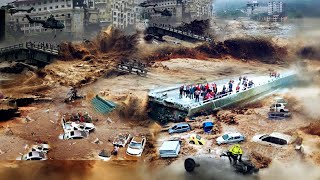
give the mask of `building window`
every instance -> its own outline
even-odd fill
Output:
[[[50,6],[49,9],[52,9],[52,6]]]
[[[47,1],[44,1],[44,4],[47,4]]]
[[[41,2],[38,2],[38,5],[41,5]]]
[[[65,6],[66,5],[61,5],[61,8],[64,8]]]
[[[38,11],[41,11],[41,8],[38,8]]]
[[[69,19],[70,17],[70,13],[66,16],[68,16]]]
[[[44,10],[47,10],[47,7],[44,7]]]
[[[55,2],[58,2],[58,0],[55,0]]]
[[[68,3],[67,7],[71,7],[70,3],[69,5]]]
[[[59,6],[55,6],[56,10],[58,7]]]

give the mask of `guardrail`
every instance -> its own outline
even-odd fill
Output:
[[[27,49],[31,49],[40,51],[53,54],[58,55],[59,53],[59,48],[49,43],[40,43],[30,42],[26,42],[26,47]]]
[[[15,50],[23,49],[23,44],[21,43],[22,44],[18,44],[2,48],[0,48],[0,54],[1,54]]]

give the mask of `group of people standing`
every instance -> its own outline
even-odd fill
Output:
[[[179,96],[180,100],[184,96],[191,99],[195,99],[195,103],[200,101],[200,96],[202,96],[204,101],[212,99],[216,99],[230,94],[233,92],[233,88],[234,80],[230,80],[228,83],[228,89],[225,84],[224,86],[223,84],[222,91],[218,92],[216,83],[208,84],[210,83],[202,84],[187,85],[185,84],[179,87]],[[254,84],[252,80],[249,81],[246,76],[242,77],[240,75],[239,80],[239,82],[236,87],[236,92],[239,92],[241,83],[242,83],[243,88],[242,90],[253,87]]]

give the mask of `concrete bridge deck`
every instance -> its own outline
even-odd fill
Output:
[[[56,57],[59,56],[60,52],[59,47],[49,44],[51,43],[37,42],[39,43],[31,42],[25,42],[27,43],[22,43],[0,48],[0,60],[7,61],[13,61],[24,62],[28,64],[33,64],[41,66],[48,64]]]
[[[174,27],[166,25],[160,25],[153,23],[146,29],[146,33],[149,34],[151,34],[160,38],[161,40],[162,38],[162,37],[167,35],[168,36],[174,37],[181,40],[190,41],[204,41],[211,42],[214,40],[209,37],[204,36],[195,34],[191,32],[183,31]]]
[[[202,111],[212,110],[216,110],[236,103],[250,98],[262,93],[273,90],[282,86],[284,86],[290,83],[295,79],[296,73],[293,71],[280,72],[280,77],[271,77],[268,75],[262,76],[250,75],[246,75],[246,77],[254,82],[254,87],[244,90],[242,84],[240,87],[240,92],[237,93],[235,89],[239,81],[239,77],[233,77],[229,79],[219,80],[215,82],[217,86],[218,92],[221,92],[224,84],[228,90],[228,83],[230,80],[234,80],[233,87],[233,92],[225,95],[226,96],[219,96],[214,99],[204,101],[202,96],[200,96],[200,101],[195,103],[195,99],[191,99],[187,97],[183,96],[182,98],[179,98],[179,88],[182,84],[174,87],[152,90],[149,94],[149,103],[151,107],[151,117],[158,119],[165,113],[167,117],[172,118],[169,120],[175,119],[179,116],[185,117],[186,116],[192,116],[192,115]],[[157,108],[161,109],[163,110],[158,111]],[[208,83],[212,84],[213,82]]]

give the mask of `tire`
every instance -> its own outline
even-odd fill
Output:
[[[280,111],[281,112],[285,112],[282,108]]]
[[[184,163],[185,170],[188,172],[193,172],[196,166],[196,165],[195,161],[191,158],[187,158]]]

